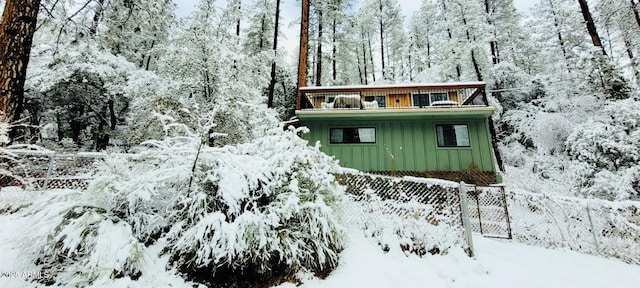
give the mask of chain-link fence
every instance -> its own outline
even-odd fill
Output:
[[[396,237],[405,251],[415,252],[419,254],[427,252],[434,254],[444,252],[452,247],[463,247],[469,255],[473,255],[473,247],[468,224],[468,220],[465,216],[466,204],[461,200],[460,185],[454,182],[411,177],[398,178],[366,174],[338,174],[337,178],[340,183],[346,186],[348,195],[354,204],[345,211],[346,222],[371,230],[374,237],[379,236],[379,242],[394,242],[388,238]],[[391,236],[377,234],[384,234],[385,225],[389,229],[394,229]],[[420,251],[410,251],[416,249]]]
[[[486,237],[501,238],[512,239],[511,225],[509,217],[509,212],[505,195],[505,190],[503,186],[494,186],[484,187],[472,185],[465,185],[466,195],[469,208],[469,216],[472,231],[481,234]]]
[[[614,202],[592,199],[581,199],[513,191],[506,193],[503,187],[480,187],[439,180],[411,177],[398,178],[366,174],[345,174],[337,174],[337,180],[346,186],[352,204],[344,210],[345,222],[361,226],[382,243],[391,243],[390,238],[396,237],[403,249],[418,253],[441,253],[452,247],[462,247],[472,254],[473,248],[470,230],[491,237],[512,238],[517,241],[536,246],[566,248],[580,252],[618,258],[628,263],[640,264],[640,202]],[[84,189],[93,177],[96,163],[105,156],[101,153],[57,154],[47,151],[33,151],[24,150],[6,152],[0,156],[0,186],[22,186],[31,190],[59,188]],[[384,235],[390,228],[393,235]]]
[[[628,263],[640,264],[640,203],[631,201],[625,202],[612,202],[603,200],[570,198],[566,197],[520,192],[516,193],[511,192],[507,196],[513,232],[513,238],[518,241],[532,245],[546,247],[561,247],[584,253],[618,258]]]
[[[17,151],[5,151],[4,157],[0,157],[0,187],[5,186],[21,186],[32,189],[54,189],[59,188],[78,189],[82,189],[86,188],[89,182],[93,177],[96,163],[105,156],[101,153],[58,154],[48,151],[41,151],[19,150]]]

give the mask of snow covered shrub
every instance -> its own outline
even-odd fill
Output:
[[[610,103],[605,107],[603,116],[579,125],[569,137],[566,142],[567,150],[568,155],[573,159],[588,163],[600,169],[617,170],[624,167],[636,166],[640,158],[640,119],[640,102],[632,99],[619,101]]]
[[[236,283],[241,286],[266,285],[279,282],[303,270],[323,275],[338,265],[338,253],[343,247],[344,236],[337,213],[342,197],[343,188],[336,183],[330,172],[337,169],[336,163],[316,148],[310,147],[295,135],[295,131],[275,133],[245,144],[220,148],[207,148],[202,151],[194,177],[194,185],[179,197],[172,209],[171,220],[174,224],[168,234],[168,251],[174,264],[191,279],[207,283]]]
[[[606,100],[622,100],[631,97],[631,90],[627,81],[623,76],[616,64],[612,62],[607,56],[603,54],[601,50],[594,47],[585,51],[580,54],[580,60],[578,64],[578,72],[583,74],[578,78],[588,80],[584,83],[586,91],[592,91],[598,94],[602,94]]]
[[[88,201],[80,191],[51,192],[52,196],[37,202],[27,210],[27,215],[32,220],[34,224],[22,239],[27,255],[49,277],[36,280],[48,285],[54,284],[71,287],[86,287],[106,280],[127,277],[131,279],[137,279],[141,274],[147,255],[145,251],[145,246],[136,239],[129,224],[123,221],[103,208]]]
[[[327,274],[338,264],[338,253],[344,246],[344,233],[339,219],[343,190],[330,173],[338,169],[337,163],[314,147],[310,147],[295,134],[301,131],[283,131],[279,127],[251,142],[234,146],[214,147],[205,145],[207,138],[190,132],[185,125],[171,124],[167,126],[168,136],[165,140],[146,142],[153,148],[136,155],[108,155],[97,176],[84,193],[73,192],[36,206],[30,212],[40,224],[36,232],[31,233],[29,243],[37,243],[43,249],[29,253],[42,268],[69,271],[53,276],[49,283],[66,286],[86,286],[124,277],[135,279],[146,273],[145,259],[150,258],[147,245],[160,245],[172,267],[177,268],[185,278],[213,286],[265,286],[293,278],[298,271]]]
[[[590,165],[591,172],[583,175],[576,184],[583,194],[587,196],[603,197],[611,200],[637,199],[640,194],[638,183],[639,179],[637,166],[640,159],[640,117],[640,102],[633,99],[612,102],[604,107],[604,114],[578,126],[568,138],[566,142],[568,156],[572,159]]]
[[[638,186],[638,182],[640,179],[639,168],[636,167],[624,170],[619,172],[606,170],[602,170],[596,173],[586,183],[589,185],[581,190],[583,195],[590,197],[617,201],[631,199],[637,199],[640,194],[640,190]]]
[[[564,145],[565,141],[572,131],[574,124],[566,118],[569,116],[562,113],[550,113],[541,111],[531,112],[517,110],[513,110],[506,113],[504,117],[504,121],[514,128],[517,133],[514,135],[520,135],[518,141],[524,142],[528,141],[537,148],[539,152],[552,155],[564,150]]]

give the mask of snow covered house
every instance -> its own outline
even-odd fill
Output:
[[[339,159],[342,166],[374,173],[433,177],[485,185],[499,182],[499,157],[496,153],[490,118],[495,109],[488,105],[483,82],[465,83],[412,84],[407,85],[361,86],[303,87],[299,89],[297,116],[302,124],[311,130],[303,136],[312,144],[320,142],[322,151]]]

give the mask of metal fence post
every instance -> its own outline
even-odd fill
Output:
[[[597,253],[601,255],[597,237],[595,231],[595,227],[594,227],[590,211],[588,204],[585,208],[586,210],[590,226],[590,230],[593,237],[596,250]]]
[[[462,216],[461,214],[462,221],[466,236],[467,244],[469,245],[469,249],[468,253],[470,257],[474,257],[474,250],[469,217],[469,213],[467,200],[466,193],[466,185],[464,182],[460,182],[459,189],[459,196]]]
[[[500,185],[500,192],[502,197],[504,208],[506,219],[508,234],[508,239],[513,239],[513,238],[511,226],[510,220],[511,222],[510,216],[508,210],[508,206],[506,198],[506,194],[505,187],[502,185]]]
[[[48,165],[46,177],[43,185],[41,189],[47,189],[49,181],[50,178],[54,168],[56,155],[55,154],[51,156],[51,159]]]

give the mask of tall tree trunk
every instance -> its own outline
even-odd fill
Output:
[[[630,0],[631,6],[631,8],[633,12],[637,23],[639,28],[640,28],[640,13],[638,9],[638,2],[635,2],[635,0]]]
[[[336,37],[337,24],[335,18],[333,19],[332,28],[332,80],[335,82],[337,79],[337,63],[336,59],[337,55],[337,35]]]
[[[567,52],[565,45],[564,39],[561,32],[560,25],[557,13],[555,10],[552,0],[548,0],[553,18],[554,22],[554,26],[556,30],[557,36],[562,53],[569,72],[571,71],[569,64],[567,60],[568,59]]]
[[[308,52],[309,18],[309,0],[302,0],[301,25],[300,40],[300,44],[298,70],[298,86],[296,106],[297,110],[301,109],[302,99],[301,94],[299,88],[306,87],[307,69]]]
[[[93,18],[92,25],[89,31],[91,36],[96,36],[98,28],[104,9],[103,5],[105,0],[98,0],[96,10]]]
[[[496,34],[496,30],[492,19],[492,15],[493,9],[491,9],[490,0],[484,0],[485,12],[486,12],[487,20],[488,25],[491,27],[493,36],[492,40],[489,42],[492,59],[492,63],[495,65],[499,63],[500,62],[499,57],[497,51],[498,51],[497,46],[498,45],[496,40],[495,39],[497,35]]]
[[[276,80],[276,67],[277,45],[279,27],[279,23],[280,5],[281,0],[277,0],[276,3],[275,24],[274,31],[273,45],[272,49],[274,58],[272,62],[271,69],[271,80],[269,86],[268,102],[267,105],[270,108],[274,107],[274,99]]]
[[[431,68],[431,44],[429,36],[427,34],[427,43],[426,47],[427,53],[427,68]],[[422,72],[422,70],[418,71],[421,72]]]
[[[9,0],[5,3],[5,7],[0,25],[0,121],[5,122],[12,123],[18,120],[23,110],[24,94],[24,87],[29,56],[34,33],[35,33],[40,0]],[[15,140],[15,130],[12,130],[9,136]]]
[[[598,33],[587,4],[586,0],[578,0],[581,10],[586,26],[588,32],[592,40],[593,46],[601,48],[604,55],[608,55],[607,54],[601,42],[601,39]]]
[[[363,40],[362,45],[362,57],[364,65],[363,66],[364,70],[363,72],[364,78],[363,76],[364,82],[361,83],[367,86],[368,82],[367,61],[367,51],[365,42]]]
[[[264,46],[264,39],[266,31],[266,23],[265,16],[263,13],[261,16],[261,30],[259,42],[259,51],[261,51],[262,53]]]
[[[318,39],[316,59],[316,73],[315,86],[321,86],[322,84],[322,62],[323,54],[322,56],[323,34],[323,12],[321,7],[318,12]]]
[[[372,46],[371,39],[371,35],[367,35],[370,36],[366,38],[368,38],[368,40],[369,56],[371,65],[371,69],[372,79],[373,82],[376,82],[375,69],[374,61],[373,56]]]
[[[382,79],[386,79],[385,75],[386,71],[385,66],[385,59],[384,38],[384,24],[382,16],[383,10],[382,2],[383,1],[379,0],[379,12],[380,14],[378,18],[379,22],[380,41],[381,51],[381,55],[382,75]]]
[[[363,69],[362,62],[360,56],[360,49],[358,48],[356,48],[357,64],[358,70],[359,82],[362,86],[364,84],[363,77]]]
[[[470,50],[470,54],[475,73],[478,81],[483,81],[483,79],[475,53],[475,49],[472,47]],[[468,28],[467,23],[466,17],[464,11],[462,11],[462,19],[464,27],[467,27],[466,30],[466,37],[468,42],[471,43],[475,42],[475,37],[472,39],[470,32]]]
[[[633,48],[631,43],[627,36],[626,35],[622,37],[625,45],[625,49],[630,60],[630,66],[634,75],[634,76],[636,83],[640,83],[640,72],[638,69],[637,61],[635,57],[633,52]]]
[[[242,4],[241,0],[238,0],[238,17],[236,23],[236,35],[238,38],[238,45],[240,41],[239,35],[240,37],[241,25],[241,18]]]

